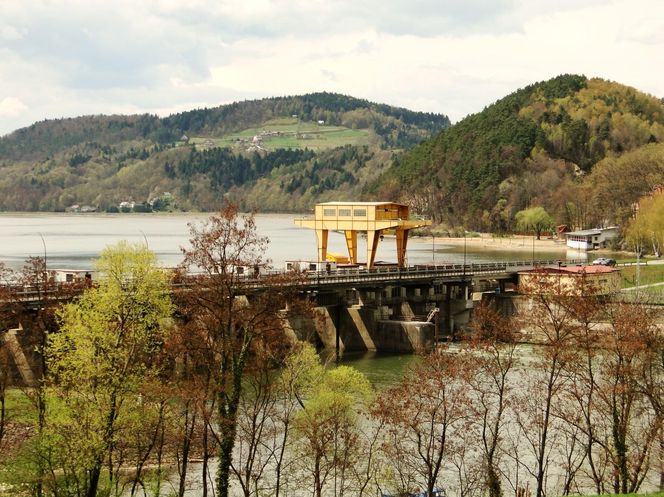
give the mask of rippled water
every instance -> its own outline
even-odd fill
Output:
[[[145,243],[156,253],[161,264],[175,267],[181,260],[181,247],[188,244],[188,223],[199,223],[207,218],[208,214],[75,214],[53,213],[21,213],[17,214],[0,214],[0,260],[15,268],[21,267],[27,256],[46,256],[50,268],[91,269],[94,260],[104,247],[123,239],[136,243]],[[259,234],[270,239],[266,255],[272,260],[275,268],[282,269],[286,260],[315,260],[317,255],[315,235],[312,230],[295,226],[293,220],[297,216],[290,214],[258,214],[256,220]],[[464,259],[464,246],[452,246],[439,243],[433,245],[431,238],[410,237],[406,261],[410,264],[437,262],[461,263]],[[533,254],[527,250],[500,250],[501,240],[488,244],[476,239],[468,239],[465,258],[468,263],[513,260],[529,260]],[[378,246],[377,260],[396,262],[396,244],[392,237],[387,236]],[[342,234],[331,232],[328,251],[346,253],[345,242]],[[543,259],[566,258],[565,249],[551,251],[537,251],[536,257]],[[359,237],[359,254],[366,254],[366,240]],[[578,257],[578,252],[569,257]]]

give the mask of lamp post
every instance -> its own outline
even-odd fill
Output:
[[[636,271],[635,278],[636,276],[636,282],[637,292],[641,291],[638,287],[640,286],[640,256],[641,248],[639,243],[638,246],[636,253],[637,258]]]
[[[464,248],[463,255],[463,275],[465,278],[466,270],[466,252],[467,254],[466,245],[466,231],[464,227],[463,236],[464,241],[463,248]]]
[[[432,238],[432,260],[434,267],[435,265],[435,236],[432,232],[431,234]]]
[[[147,238],[145,234],[142,230],[139,229],[139,231],[143,237],[144,241],[145,241],[145,245],[146,249],[149,249],[149,246]]]

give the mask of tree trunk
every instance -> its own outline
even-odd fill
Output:
[[[231,471],[232,456],[235,440],[235,427],[233,427],[222,429],[219,451],[219,465],[217,475],[217,489],[219,497],[229,497],[229,483]]]
[[[5,423],[6,413],[6,405],[4,391],[0,395],[0,444],[4,436]]]
[[[502,497],[502,491],[501,487],[500,478],[495,469],[493,461],[487,461],[487,473],[486,477],[487,485],[489,493],[489,497]]]
[[[552,396],[553,396],[555,369],[557,366],[557,361],[555,358],[551,367],[548,385],[547,386],[547,395],[540,444],[537,463],[538,463],[536,480],[537,484],[536,493],[536,497],[544,497],[545,464],[544,458],[545,459],[548,437],[548,432],[550,416]]]
[[[219,465],[217,476],[217,487],[219,497],[228,497],[231,467],[237,429],[237,415],[242,387],[242,380],[245,362],[251,340],[251,334],[244,329],[243,343],[236,361],[232,361],[232,366],[222,364],[221,377],[225,378],[228,373],[232,378],[232,389],[229,396],[221,390],[217,392],[217,412],[220,429]],[[230,369],[224,370],[225,366]]]
[[[208,497],[208,463],[210,458],[208,442],[208,432],[209,428],[206,420],[204,424],[203,443],[203,458],[202,469],[203,491],[202,497]]]
[[[660,492],[664,492],[664,433],[660,433],[659,442],[659,456],[660,468],[659,489]]]
[[[96,497],[104,455],[111,446],[113,435],[114,424],[116,416],[117,404],[116,406],[117,400],[115,393],[111,394],[111,407],[107,415],[106,421],[106,425],[104,429],[103,446],[100,450],[100,455],[95,458],[95,462],[89,473],[90,475],[90,482],[86,496],[87,497]]]
[[[103,463],[101,459],[97,458],[93,467],[89,472],[89,484],[87,492],[85,497],[97,497],[97,491],[101,469]]]
[[[187,425],[187,421],[189,418],[189,404],[188,402],[185,414],[185,437],[182,446],[182,465],[180,473],[180,478],[178,492],[178,497],[183,497],[186,489],[186,481],[189,455],[193,433],[196,421],[196,412],[194,412],[191,418],[191,422],[190,429]]]
[[[314,470],[314,487],[315,497],[322,497],[322,484],[320,472],[321,472],[320,466],[320,462],[321,456],[317,454],[315,459]]]

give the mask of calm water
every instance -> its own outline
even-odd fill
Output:
[[[175,267],[181,260],[180,247],[188,245],[188,223],[198,223],[208,218],[207,214],[85,214],[39,213],[0,214],[0,260],[15,268],[20,268],[27,256],[46,256],[49,268],[90,269],[102,249],[123,239],[135,243],[146,243],[156,253],[161,265]],[[282,269],[286,260],[315,260],[317,255],[314,231],[293,225],[293,214],[261,214],[256,217],[259,234],[270,239],[267,254],[275,268]],[[409,264],[438,262],[461,263],[464,259],[463,248],[440,244],[432,245],[431,238],[412,237],[409,241],[407,259]],[[532,251],[507,251],[495,249],[501,244],[500,240],[488,244],[469,238],[466,249],[466,261],[470,263],[503,260],[530,260]],[[388,236],[379,244],[377,260],[396,262],[396,245],[394,239]],[[344,237],[339,233],[331,232],[328,251],[346,253]],[[543,259],[558,259],[566,257],[565,249],[555,251],[537,251],[536,257]],[[366,254],[365,238],[359,237],[359,254]],[[576,258],[580,254],[573,252],[567,258]]]

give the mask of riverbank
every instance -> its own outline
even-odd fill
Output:
[[[565,243],[565,239],[542,238],[539,240],[531,236],[515,235],[507,237],[500,237],[487,233],[483,233],[478,236],[456,237],[434,237],[434,243],[438,245],[447,245],[461,247],[465,244],[468,249],[480,248],[494,250],[519,251],[529,252],[536,251],[557,251],[566,252],[568,248]],[[426,241],[426,237],[420,237],[424,244]]]

